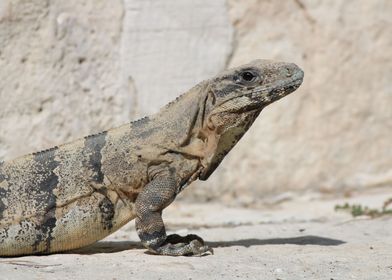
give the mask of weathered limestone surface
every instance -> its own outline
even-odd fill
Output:
[[[285,190],[320,190],[325,192],[344,191],[386,185],[392,186],[392,7],[392,1],[348,1],[344,0],[326,1],[301,0],[291,1],[253,1],[230,1],[230,12],[237,34],[237,44],[230,65],[236,65],[258,56],[296,62],[304,68],[305,78],[303,86],[294,94],[267,108],[253,127],[253,132],[247,134],[236,150],[230,154],[224,166],[216,176],[226,194],[231,189],[251,201],[263,196],[262,192],[278,194]]]
[[[45,148],[124,123],[131,119],[155,112],[163,105],[201,80],[207,78],[228,66],[234,66],[256,58],[270,58],[295,62],[305,69],[305,82],[298,92],[267,108],[253,127],[208,182],[191,187],[184,194],[189,199],[204,199],[217,198],[230,203],[251,204],[263,198],[285,199],[292,194],[310,191],[333,192],[392,185],[392,18],[392,1],[300,0],[285,1],[249,0],[211,1],[207,0],[161,1],[126,0],[107,1],[101,0],[1,0],[0,6],[0,161],[33,151]]]
[[[122,122],[129,118],[132,104],[132,96],[124,87],[121,77],[120,49],[122,30],[123,7],[120,1],[84,1],[1,0],[0,10],[0,158],[9,159],[36,150],[49,147]]]
[[[123,23],[123,33],[121,51],[122,57],[123,73],[128,75],[132,87],[136,89],[134,108],[136,117],[141,117],[153,113],[201,80],[209,78],[226,67],[232,47],[233,31],[224,1],[196,0],[178,1],[174,0],[158,1],[132,0],[124,0],[125,15]]]

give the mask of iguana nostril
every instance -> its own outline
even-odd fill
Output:
[[[293,73],[292,69],[291,69],[288,67],[286,67],[286,75],[287,77],[291,77]]]

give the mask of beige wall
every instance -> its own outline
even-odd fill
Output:
[[[386,0],[291,0],[229,0],[144,1],[140,0],[107,1],[101,0],[2,0],[0,6],[0,158],[6,160],[22,154],[48,147],[124,123],[131,119],[155,112],[161,106],[202,79],[207,78],[228,66],[234,66],[256,58],[267,58],[297,62],[305,71],[304,85],[294,94],[265,109],[253,127],[208,181],[189,188],[185,193],[186,198],[208,199],[212,198],[231,203],[250,204],[259,201],[274,201],[305,192],[342,192],[379,186],[392,186],[392,12],[392,1]]]

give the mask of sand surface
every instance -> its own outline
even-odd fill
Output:
[[[347,212],[334,212],[334,205],[345,202],[358,203],[372,207],[380,207],[387,198],[392,197],[392,190],[384,189],[360,194],[350,198],[334,199],[322,199],[308,196],[263,209],[230,208],[217,204],[199,204],[175,203],[165,211],[164,216],[169,231],[181,234],[196,233],[203,237],[215,250],[214,254],[202,257],[175,257],[155,256],[146,254],[139,242],[132,222],[106,239],[91,246],[70,253],[45,256],[33,256],[14,258],[0,258],[0,279],[176,279],[339,279],[392,279],[392,217],[388,216],[372,219],[365,217],[352,218]]]

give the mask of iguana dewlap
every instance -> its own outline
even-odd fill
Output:
[[[167,255],[200,255],[212,250],[196,235],[181,236],[175,235],[167,236],[161,215],[163,209],[171,203],[182,189],[197,179],[206,180],[248,129],[264,107],[296,90],[302,83],[303,71],[294,64],[262,60],[256,60],[246,65],[228,70],[213,78],[202,82],[163,108],[156,114],[119,127],[44,151],[28,155],[0,164],[0,256],[11,256],[58,252],[86,246],[107,236],[131,220],[135,218],[137,232],[143,244],[151,253]]]

